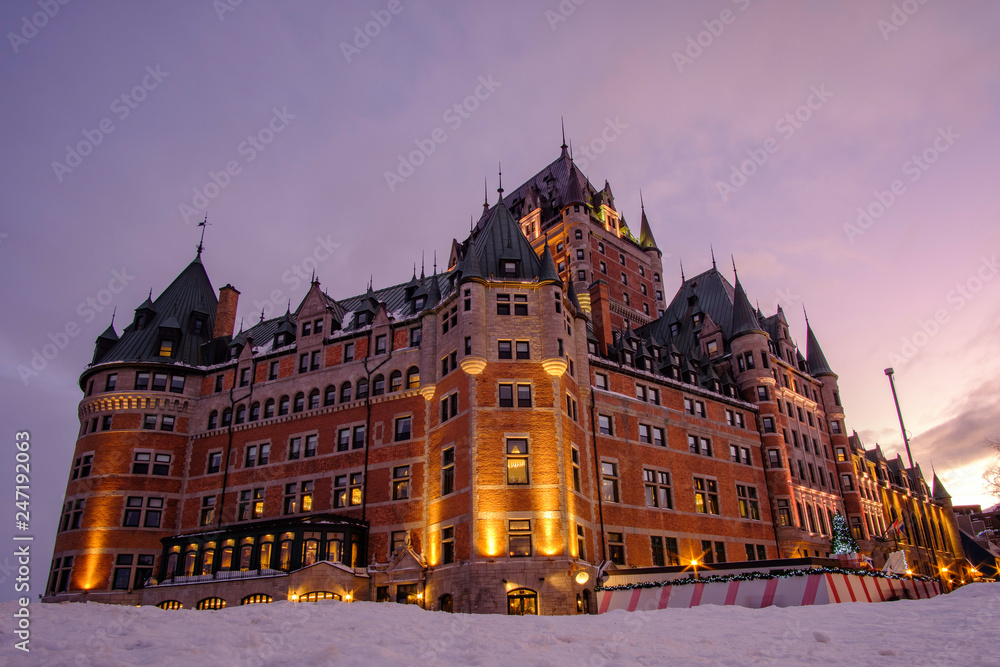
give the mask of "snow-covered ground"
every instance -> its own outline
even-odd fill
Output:
[[[31,605],[31,654],[13,649],[12,618],[17,603],[0,603],[0,664],[57,666],[178,665],[526,665],[796,664],[909,665],[1000,665],[996,631],[1000,624],[1000,583],[971,585],[931,600],[839,604],[801,608],[752,609],[715,606],[581,617],[524,617],[455,615],[392,604],[323,602],[258,604],[217,611],[178,611],[90,604]]]

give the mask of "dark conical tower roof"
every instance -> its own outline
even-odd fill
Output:
[[[116,342],[120,339],[114,328],[114,324],[110,324],[108,328],[98,337],[97,341],[105,341]]]
[[[586,204],[585,181],[575,164],[570,166],[570,171],[567,185],[563,200],[563,205],[574,204]]]
[[[936,500],[950,499],[952,498],[935,472],[933,478],[932,496]]]
[[[736,279],[733,306],[733,317],[732,336],[735,337],[744,333],[763,331],[755,312],[749,300],[737,275]]]
[[[830,367],[812,329],[807,323],[807,353],[808,365],[810,374],[814,376],[825,375],[836,375]]]
[[[650,227],[643,204],[641,210],[641,223],[639,241],[640,247],[644,250],[659,250],[657,246]]]
[[[561,287],[563,283],[557,271],[553,257],[550,250],[547,240],[545,241],[540,261],[540,271],[538,278],[540,282],[553,282]]]
[[[574,281],[570,279],[569,284],[567,291],[567,295],[570,301],[578,313],[582,313],[582,309],[575,286]]]

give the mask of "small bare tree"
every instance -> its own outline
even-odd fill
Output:
[[[986,446],[995,452],[996,457],[994,461],[990,463],[983,474],[984,485],[988,494],[1000,498],[1000,434],[987,439]]]

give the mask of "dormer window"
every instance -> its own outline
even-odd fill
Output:
[[[146,320],[145,313],[137,313],[135,319],[135,330],[141,330]]]
[[[357,313],[356,317],[357,325],[359,326],[363,326],[367,325],[370,321],[370,313],[366,311],[366,312]]]
[[[421,310],[424,308],[426,301],[425,297],[421,296],[416,298],[414,302],[414,306],[416,310]]]
[[[694,327],[699,327],[701,324],[702,318],[701,313],[695,313],[692,317],[692,322]]]
[[[205,330],[205,318],[199,316],[194,318],[192,326],[192,330],[193,334],[198,335],[202,335]]]
[[[171,357],[173,354],[173,341],[164,339],[165,340],[161,340],[159,349],[158,356],[163,357]]]
[[[286,334],[282,333],[275,334],[275,347],[280,347],[285,345],[286,338]]]
[[[675,322],[670,324],[670,336],[673,337],[679,335],[679,323]]]
[[[314,334],[321,334],[323,331],[323,319],[318,319],[313,322],[313,330]]]
[[[507,260],[501,261],[501,267],[502,277],[512,278],[517,276],[517,261]]]

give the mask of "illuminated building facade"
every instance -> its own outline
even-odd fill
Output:
[[[93,362],[81,376],[80,426],[46,598],[206,608],[279,599],[392,600],[459,612],[568,614],[593,611],[593,587],[601,568],[760,560],[827,553],[833,514],[844,511],[843,474],[832,452],[848,443],[836,381],[810,328],[807,360],[794,348],[783,312],[767,317],[752,308],[738,277],[732,285],[714,265],[666,299],[660,254],[644,209],[637,238],[616,208],[610,186],[592,187],[563,146],[559,158],[483,213],[466,239],[452,242],[447,270],[349,298],[333,299],[315,279],[297,310],[235,332],[238,290],[227,284],[215,294],[199,255],[162,294],[141,304],[119,338],[112,326],[98,339]]]

